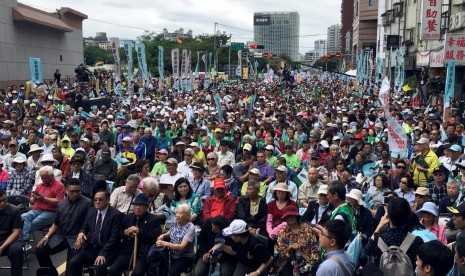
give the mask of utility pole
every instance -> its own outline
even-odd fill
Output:
[[[215,22],[214,23],[214,44],[213,53],[216,53],[216,40],[217,28],[217,24],[219,23]],[[215,71],[217,70],[216,66],[217,62],[217,58],[215,54],[214,59],[214,65]]]

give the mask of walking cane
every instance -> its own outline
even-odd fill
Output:
[[[127,273],[128,276],[129,274],[130,270],[135,268],[137,257],[137,242],[138,244],[137,234],[134,239],[134,247],[133,251],[128,268]]]

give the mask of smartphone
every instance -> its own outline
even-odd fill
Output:
[[[36,196],[42,196],[36,191],[31,192]]]
[[[390,196],[384,196],[383,200],[383,204],[387,205],[389,202],[391,198]]]

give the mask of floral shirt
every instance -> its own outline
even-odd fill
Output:
[[[288,259],[294,257],[294,250],[290,249],[289,245],[293,243],[297,243],[301,254],[305,260],[307,264],[313,265],[312,264],[319,261],[320,257],[319,243],[318,241],[317,234],[314,229],[307,224],[300,224],[298,233],[295,233],[288,227],[281,230],[278,235],[277,244],[277,248],[279,253],[279,257],[283,259]]]

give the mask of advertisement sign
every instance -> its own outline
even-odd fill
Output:
[[[455,61],[456,66],[457,65],[464,65],[465,63],[465,34],[448,33],[447,32],[445,36],[444,55],[444,62],[447,63],[450,61]]]
[[[434,51],[430,52],[430,60],[429,67],[432,68],[443,68],[444,66],[444,53],[441,51],[437,51],[433,52]]]
[[[254,15],[254,25],[269,25],[271,24],[271,20],[269,15]]]
[[[422,0],[421,23],[420,36],[420,40],[436,40],[440,39],[440,30],[441,16],[441,12],[442,0]]]
[[[429,65],[430,57],[429,52],[417,52],[416,55],[416,66],[419,67],[423,66],[427,66]]]

